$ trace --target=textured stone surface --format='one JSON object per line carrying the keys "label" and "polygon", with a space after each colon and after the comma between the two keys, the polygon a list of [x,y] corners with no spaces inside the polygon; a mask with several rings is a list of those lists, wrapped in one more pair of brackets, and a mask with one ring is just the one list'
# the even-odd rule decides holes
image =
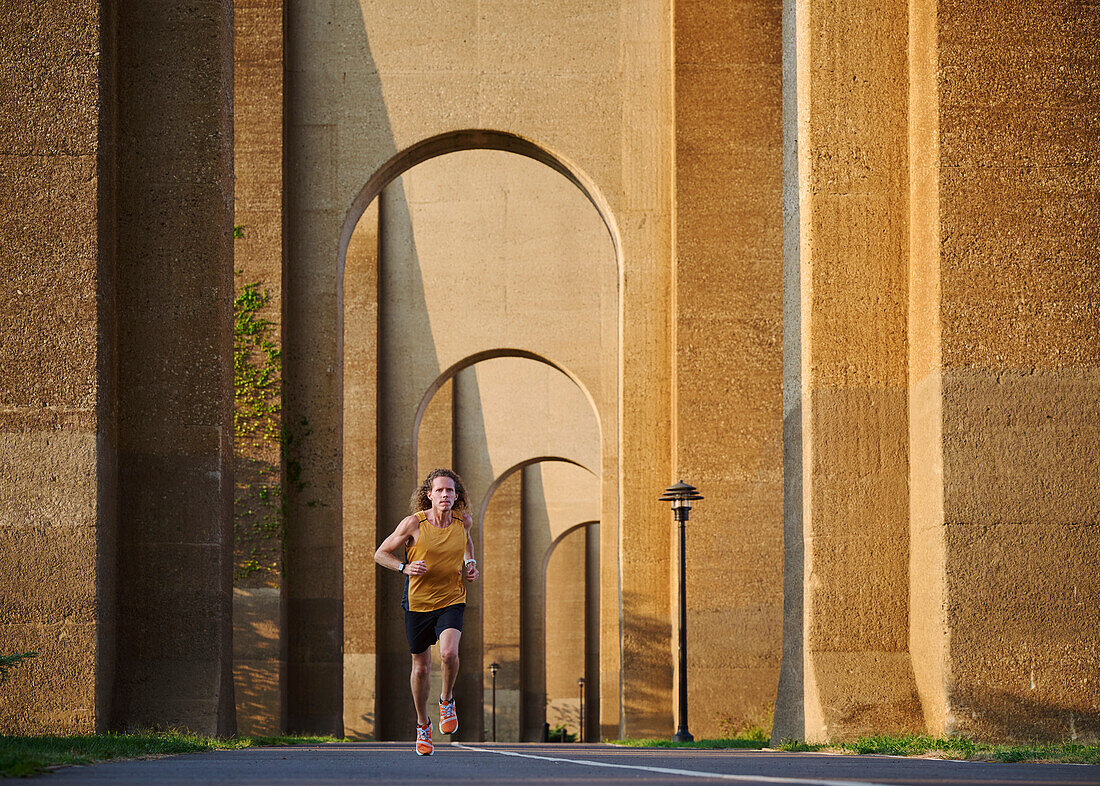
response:
{"label": "textured stone surface", "polygon": [[[783,651],[776,734],[822,738],[912,729],[1003,738],[1097,737],[1097,447],[1100,430],[1097,145],[1097,18],[1089,7],[918,1],[868,9],[830,0],[786,3],[762,2],[640,2],[407,4],[330,0],[288,6],[267,0],[237,2],[236,135],[229,131],[230,2],[51,7],[15,3],[0,21],[0,472],[0,650],[42,653],[13,672],[0,718],[3,730],[79,730],[174,722],[210,732],[232,727],[229,593],[231,256],[269,283],[286,342],[289,534],[284,607],[274,594],[239,604],[236,677],[241,715],[289,729],[408,736],[407,662],[393,582],[380,584],[370,553],[403,511],[420,464],[456,463],[489,506],[475,536],[487,582],[472,593],[460,692],[466,737],[481,735],[486,658],[501,658],[500,711],[516,736],[538,730],[547,693],[572,706],[575,680],[545,669],[557,635],[542,615],[546,548],[579,519],[604,522],[586,538],[583,580],[576,560],[545,591],[584,603],[584,665],[603,736],[667,735],[674,719],[672,527],[658,491],[681,474],[705,493],[689,529],[692,730],[702,735],[764,716]],[[518,466],[546,451],[584,464],[590,473],[563,462]],[[784,407],[779,416],[781,243]],[[230,249],[231,201],[246,237]],[[226,167],[233,146],[240,174],[234,194]],[[519,349],[537,357],[489,359]]]}
{"label": "textured stone surface", "polygon": [[490,499],[481,523],[484,619],[483,637],[484,651],[481,667],[485,675],[484,714],[486,727],[492,729],[493,682],[488,666],[495,661],[500,667],[495,679],[496,695],[496,739],[500,741],[517,741],[521,740],[520,717],[520,656],[522,644],[521,625],[521,593],[515,590],[521,586],[522,500],[522,471],[517,471],[503,479]]}
{"label": "textured stone surface", "polygon": [[[903,77],[909,48],[905,4],[881,6],[873,17],[846,3],[809,2],[796,5],[796,73],[798,104],[798,202],[801,291],[801,435],[802,502],[805,563],[787,568],[801,572],[803,584],[801,726],[773,732],[815,740],[842,739],[872,732],[919,731],[923,722],[909,661],[908,438],[907,344],[908,304],[906,250],[908,239],[908,85]],[[780,714],[788,724],[797,717],[784,708]],[[799,702],[799,696],[783,695],[780,700]]]}
{"label": "textured stone surface", "polygon": [[585,585],[586,561],[585,532],[583,527],[565,534],[553,548],[546,565],[546,596],[545,600],[546,634],[545,670],[546,674],[546,720],[552,730],[563,724],[573,735],[578,732],[580,720],[578,677],[585,677]]}
{"label": "textured stone surface", "polygon": [[235,588],[233,610],[234,693],[238,734],[246,735],[279,735],[285,727],[285,640],[283,634],[286,622],[282,617],[283,604],[279,588]]}
{"label": "textured stone surface", "polygon": [[120,4],[118,9],[119,87],[118,314],[119,366],[119,654],[114,725],[120,728],[177,725],[208,733],[227,733],[233,729],[231,621],[232,473],[232,2],[207,0],[198,3]]}
{"label": "textured stone surface", "polygon": [[[689,646],[688,684],[690,731],[697,737],[713,737],[767,713],[775,698],[782,613],[782,436],[780,420],[782,252],[780,3],[767,1],[726,4],[680,0],[674,4],[676,104],[676,256],[675,477],[697,486],[706,499],[697,505],[688,526],[687,581]],[[728,689],[714,693],[716,684],[728,684]]]}
{"label": "textured stone surface", "polygon": [[39,653],[13,669],[0,704],[0,732],[92,732],[105,729],[109,714],[114,645],[113,548],[113,428],[110,332],[102,327],[112,320],[110,207],[112,126],[99,112],[100,101],[109,100],[110,58],[100,44],[112,34],[96,3],[82,2],[54,8],[19,2],[6,7],[0,25],[0,281],[0,637],[0,654]]}
{"label": "textured stone surface", "polygon": [[1018,4],[986,8],[952,4],[919,8],[918,40],[938,45],[914,66],[914,150],[928,167],[913,189],[923,209],[935,217],[919,230],[911,267],[914,284],[913,426],[922,461],[912,465],[913,486],[927,501],[913,507],[914,583],[913,653],[928,730],[1005,739],[1096,739],[1100,725],[1096,641],[1096,530],[1100,507],[1096,495],[1098,378],[1100,299],[1096,251],[1100,209],[1090,162],[1097,154],[1096,51],[1080,43],[1097,36],[1097,16],[1081,6],[1023,8]]}
{"label": "textured stone surface", "polygon": [[[234,215],[233,266],[237,296],[250,284],[269,300],[253,317],[270,325],[265,338],[281,348],[283,266],[284,262],[283,79],[283,0],[240,0],[234,3],[233,137]],[[235,428],[234,477],[235,584],[250,591],[259,587],[278,588],[281,576],[283,544],[282,503],[286,485],[282,470],[281,411],[263,422],[257,434]],[[234,669],[238,725],[241,733],[276,733],[285,727],[286,663],[285,656],[262,659],[236,635],[244,626],[270,626],[275,641],[285,642],[284,610],[278,592],[271,603],[243,603],[241,592],[234,592]],[[248,559],[261,563],[265,568],[245,575],[235,575]],[[268,384],[277,389],[282,380],[278,374]],[[281,402],[281,391],[272,397],[276,406]],[[266,431],[274,426],[276,437]]]}

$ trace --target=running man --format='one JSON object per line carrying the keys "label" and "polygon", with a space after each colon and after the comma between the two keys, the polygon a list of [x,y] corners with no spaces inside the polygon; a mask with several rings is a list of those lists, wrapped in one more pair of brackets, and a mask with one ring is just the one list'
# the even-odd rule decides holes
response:
{"label": "running man", "polygon": [[[412,658],[410,683],[417,716],[416,753],[423,756],[433,754],[432,725],[426,708],[430,688],[431,646],[438,641],[442,663],[442,687],[440,699],[440,732],[454,734],[459,727],[453,692],[459,666],[458,654],[466,596],[464,581],[473,582],[479,577],[471,536],[472,519],[468,512],[469,503],[466,491],[458,475],[449,469],[434,469],[413,494],[410,505],[413,514],[403,519],[377,550],[374,559],[379,565],[403,573],[407,577],[402,605],[405,610],[406,632]],[[405,548],[403,560],[395,553]]]}

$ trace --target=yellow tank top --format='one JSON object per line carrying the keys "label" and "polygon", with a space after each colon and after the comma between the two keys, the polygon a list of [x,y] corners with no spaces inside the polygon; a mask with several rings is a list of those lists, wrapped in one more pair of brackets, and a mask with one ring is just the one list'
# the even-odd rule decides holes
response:
{"label": "yellow tank top", "polygon": [[436,527],[427,521],[428,511],[421,511],[416,514],[419,525],[419,532],[416,542],[406,548],[406,562],[425,560],[428,569],[426,574],[408,577],[407,588],[407,610],[420,612],[432,611],[466,601],[466,590],[462,575],[467,533],[460,518],[453,516],[451,524],[444,528]]}

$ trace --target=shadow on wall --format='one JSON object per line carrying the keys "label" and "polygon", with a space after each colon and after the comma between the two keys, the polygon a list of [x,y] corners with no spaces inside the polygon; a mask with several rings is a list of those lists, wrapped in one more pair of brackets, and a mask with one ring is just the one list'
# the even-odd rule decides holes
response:
{"label": "shadow on wall", "polygon": [[[656,665],[657,661],[651,658],[644,666],[658,678],[649,682],[634,681],[631,691],[622,694],[623,716],[654,718],[659,715],[668,719],[667,736],[675,733],[673,707],[668,706],[669,696],[676,697],[673,688],[673,657],[660,659],[661,667]],[[631,617],[631,625],[624,629],[624,639],[628,636],[631,642],[629,647],[624,640],[624,653],[639,651],[649,648],[667,648],[670,641],[676,640],[670,625],[671,616],[665,619],[634,613]],[[636,593],[626,592],[623,597],[623,609],[633,609],[644,607],[651,600],[647,598],[640,598]],[[624,657],[623,672],[631,668],[632,664]],[[667,711],[659,712],[662,707],[667,707]],[[690,665],[690,642],[689,638],[689,669]]]}
{"label": "shadow on wall", "polygon": [[784,418],[784,572],[782,650],[779,680],[770,743],[775,746],[787,739],[805,740],[804,686],[804,596],[805,550],[803,524],[802,473],[802,417],[801,406],[796,404]]}
{"label": "shadow on wall", "polygon": [[282,732],[284,699],[281,675],[285,654],[280,633],[281,591],[276,588],[235,588],[233,603],[234,643],[234,681],[237,723],[239,734],[278,734]]}
{"label": "shadow on wall", "polygon": [[[583,677],[589,686],[599,684],[599,630],[598,626],[599,600],[599,551],[598,522],[592,521],[573,525],[555,538],[544,560],[546,647],[545,659],[547,702],[547,722],[551,729],[563,726],[580,737],[581,705],[580,687],[575,679]],[[583,736],[590,740],[595,731],[588,722],[596,705],[590,694],[585,697],[585,725],[590,727]]]}
{"label": "shadow on wall", "polygon": [[[474,365],[456,374],[452,380],[453,407],[452,452],[454,468],[464,479],[470,500],[471,514],[478,517],[477,501],[492,478],[486,478],[484,469],[491,466],[480,391]],[[484,603],[482,581],[467,585],[467,604],[462,645],[462,655],[468,665],[459,672],[454,691],[458,701],[473,718],[465,728],[460,727],[457,739],[461,741],[479,741],[485,726],[483,696],[483,613]],[[482,544],[477,541],[484,538],[483,521],[476,517],[474,524],[474,553],[481,553]]]}
{"label": "shadow on wall", "polygon": [[[327,107],[331,112],[364,115],[371,131],[353,143],[368,147],[371,160],[387,160],[397,153],[379,78],[365,30],[360,4],[354,0],[335,0],[330,23],[319,27],[314,7],[291,3],[287,11],[287,200],[289,264],[286,269],[284,340],[284,423],[311,423],[310,432],[298,441],[304,491],[291,484],[287,488],[285,587],[287,608],[287,730],[341,734],[343,730],[343,521],[330,510],[339,506],[343,486],[341,445],[343,400],[341,385],[324,384],[330,370],[341,366],[340,338],[331,327],[342,323],[343,300],[316,295],[332,278],[332,256],[306,245],[309,215],[325,216],[325,203],[333,196],[315,172],[338,163],[330,158],[341,145],[327,145],[331,133],[347,126],[331,118],[307,116],[310,108],[324,103],[324,90],[341,97]],[[432,351],[405,192],[399,181],[389,185],[379,202],[390,242],[400,242],[415,264],[401,283],[410,288],[406,298],[418,298],[424,319],[409,321],[421,328],[407,340],[422,352]],[[395,667],[407,673],[408,666],[399,619],[399,581],[378,583],[376,620],[380,630],[379,672]],[[402,509],[411,488],[390,488],[382,484],[382,511]],[[322,30],[329,40],[299,47],[297,38],[305,30]],[[401,355],[384,354],[385,338],[379,337],[379,368],[383,369]],[[374,686],[381,701],[396,690],[389,680]],[[379,455],[380,478],[393,477],[383,462],[393,456]],[[323,70],[317,66],[318,51],[334,56]],[[338,244],[340,225],[334,225],[332,238],[321,238]],[[379,389],[379,410],[383,412],[385,389]],[[364,571],[376,571],[372,563],[361,566]]]}
{"label": "shadow on wall", "polygon": [[955,723],[951,733],[979,739],[988,739],[1027,743],[1039,740],[1066,740],[1084,744],[1097,744],[1100,739],[1100,708],[1093,708],[1091,712],[1082,713],[1080,708],[1033,700],[1005,692],[980,688],[974,691],[956,689],[949,699],[954,708]]}

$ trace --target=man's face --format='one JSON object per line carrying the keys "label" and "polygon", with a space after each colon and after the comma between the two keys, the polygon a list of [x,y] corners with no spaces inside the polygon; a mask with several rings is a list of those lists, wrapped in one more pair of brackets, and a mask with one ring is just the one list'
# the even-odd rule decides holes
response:
{"label": "man's face", "polygon": [[454,503],[456,498],[456,492],[454,482],[451,478],[444,476],[434,478],[429,497],[435,507],[440,510],[450,510]]}

